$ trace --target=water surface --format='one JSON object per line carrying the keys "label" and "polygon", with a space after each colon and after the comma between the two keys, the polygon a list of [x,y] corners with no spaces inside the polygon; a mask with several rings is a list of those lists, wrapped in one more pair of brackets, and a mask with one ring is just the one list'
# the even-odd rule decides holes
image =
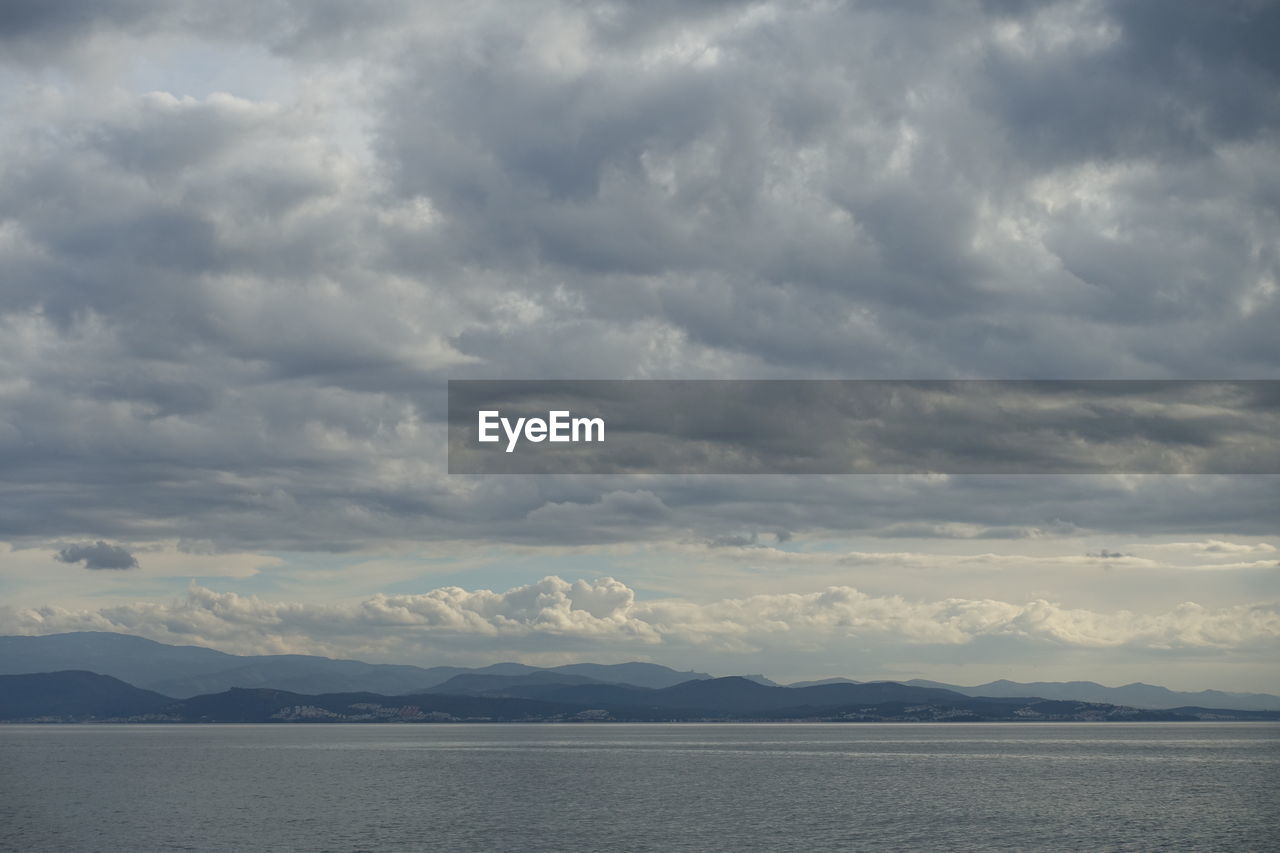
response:
{"label": "water surface", "polygon": [[1019,849],[1280,851],[1280,727],[1270,724],[1022,724],[769,724],[0,726],[0,849],[31,851],[552,851],[1000,850]]}

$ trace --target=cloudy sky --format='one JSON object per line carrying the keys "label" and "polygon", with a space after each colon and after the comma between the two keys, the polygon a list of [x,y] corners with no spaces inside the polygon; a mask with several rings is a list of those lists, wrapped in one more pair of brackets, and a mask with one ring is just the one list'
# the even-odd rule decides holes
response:
{"label": "cloudy sky", "polygon": [[1268,1],[676,2],[146,2],[142,0],[14,0],[0,6],[0,583],[0,633],[113,630],[238,652],[296,651],[426,664],[640,660],[780,678],[1084,679],[1280,692],[1280,478],[1273,476],[466,476],[445,474],[445,380],[464,378],[1280,379],[1280,5]]}

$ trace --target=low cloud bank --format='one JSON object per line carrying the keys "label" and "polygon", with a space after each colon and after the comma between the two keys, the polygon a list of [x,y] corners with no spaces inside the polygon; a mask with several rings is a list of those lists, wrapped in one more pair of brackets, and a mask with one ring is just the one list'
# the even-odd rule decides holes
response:
{"label": "low cloud bank", "polygon": [[0,633],[32,635],[84,630],[125,632],[173,643],[208,645],[243,653],[306,652],[343,655],[368,654],[407,659],[426,652],[447,650],[457,658],[490,650],[516,650],[524,658],[541,653],[572,653],[614,658],[666,656],[689,650],[748,654],[834,650],[866,643],[918,646],[957,646],[992,640],[1017,645],[1090,650],[1109,649],[1196,656],[1217,652],[1254,652],[1280,648],[1280,607],[1271,602],[1211,609],[1189,602],[1159,613],[1070,609],[1041,599],[1024,603],[956,598],[915,602],[899,596],[872,596],[848,586],[834,586],[818,592],[755,595],[703,603],[678,599],[639,601],[630,587],[613,578],[571,582],[553,576],[503,591],[442,587],[418,594],[378,594],[360,601],[329,605],[267,600],[192,585],[185,597],[165,602],[139,602],[94,609],[53,607],[0,609]]}

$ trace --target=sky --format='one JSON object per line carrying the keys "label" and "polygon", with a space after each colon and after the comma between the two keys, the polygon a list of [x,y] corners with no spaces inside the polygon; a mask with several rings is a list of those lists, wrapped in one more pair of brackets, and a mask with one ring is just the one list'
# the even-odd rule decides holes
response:
{"label": "sky", "polygon": [[105,629],[239,653],[300,652],[419,664],[646,660],[721,674],[762,673],[781,681],[820,677],[1069,680],[1280,692],[1280,477],[1272,475],[448,475],[444,448],[447,379],[1280,379],[1280,4],[1262,1],[1086,0],[931,2],[444,2],[17,0],[0,5],[0,564],[0,634]]}

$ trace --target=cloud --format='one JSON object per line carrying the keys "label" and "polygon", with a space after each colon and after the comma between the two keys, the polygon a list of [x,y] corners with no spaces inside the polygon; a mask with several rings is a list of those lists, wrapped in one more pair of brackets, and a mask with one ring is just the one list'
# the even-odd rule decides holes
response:
{"label": "cloud", "polygon": [[1148,544],[1141,547],[1152,549],[1188,552],[1204,554],[1218,554],[1231,555],[1253,553],[1273,553],[1277,550],[1275,546],[1267,542],[1241,543],[1215,539],[1210,539],[1205,541],[1195,542],[1175,542]]}
{"label": "cloud", "polygon": [[54,558],[61,562],[72,564],[83,562],[85,568],[93,570],[124,570],[136,568],[140,565],[137,560],[129,551],[122,547],[109,544],[99,539],[96,543],[82,543],[69,546],[57,552]]}
{"label": "cloud", "polygon": [[844,650],[867,642],[908,646],[955,646],[995,639],[1018,646],[1167,652],[1177,654],[1275,649],[1280,643],[1280,610],[1270,603],[1210,609],[1189,602],[1160,613],[1108,612],[1064,607],[1041,599],[1021,603],[984,599],[909,600],[899,596],[873,596],[848,586],[834,586],[818,592],[765,594],[700,603],[686,599],[638,600],[633,590],[613,578],[570,582],[554,576],[503,591],[442,587],[416,594],[380,594],[340,605],[279,602],[192,586],[184,598],[165,603],[143,602],[83,610],[50,607],[0,610],[0,631],[25,634],[78,630],[123,631],[169,642],[191,642],[257,652],[272,650],[317,651],[375,648],[402,658],[427,649],[452,649],[455,656],[498,649],[523,656],[551,649],[615,657],[677,655],[688,649],[717,650],[736,656],[798,654],[821,644]]}
{"label": "cloud", "polygon": [[[446,377],[1267,378],[1280,366],[1280,258],[1273,238],[1280,183],[1272,4],[1054,2],[939,5],[730,3],[361,4],[157,3],[6,3],[0,170],[0,537],[12,542],[201,540],[206,551],[350,552],[410,541],[512,542],[533,545],[713,541],[783,529],[797,542],[837,536],[1052,541],[1091,534],[1207,539],[1271,535],[1280,477],[458,478],[444,474],[442,410]],[[271,72],[237,81],[204,72],[234,66],[246,54]],[[354,84],[334,86],[339,65]]]}
{"label": "cloud", "polygon": [[[904,473],[930,471],[953,473],[1225,473],[1280,474],[1280,418],[1274,405],[1275,383],[1117,382],[1063,382],[723,381],[679,382],[622,380],[587,382],[463,382],[450,384],[450,471],[457,473]],[[497,409],[510,416],[529,416],[558,407],[591,414],[609,424],[610,440],[559,453],[527,443],[504,453],[502,443],[486,445],[475,441],[475,411]]]}
{"label": "cloud", "polygon": [[7,47],[8,59],[34,63],[49,62],[51,52],[57,53],[89,40],[103,30],[122,30],[149,31],[162,14],[151,4],[137,0],[107,0],[101,3],[78,0],[53,4],[43,3],[38,0],[19,0],[6,4],[0,12],[0,42]]}
{"label": "cloud", "polygon": [[1211,571],[1246,570],[1251,571],[1280,569],[1280,561],[1270,559],[1245,562],[1208,564],[1186,567],[1194,570]]}

